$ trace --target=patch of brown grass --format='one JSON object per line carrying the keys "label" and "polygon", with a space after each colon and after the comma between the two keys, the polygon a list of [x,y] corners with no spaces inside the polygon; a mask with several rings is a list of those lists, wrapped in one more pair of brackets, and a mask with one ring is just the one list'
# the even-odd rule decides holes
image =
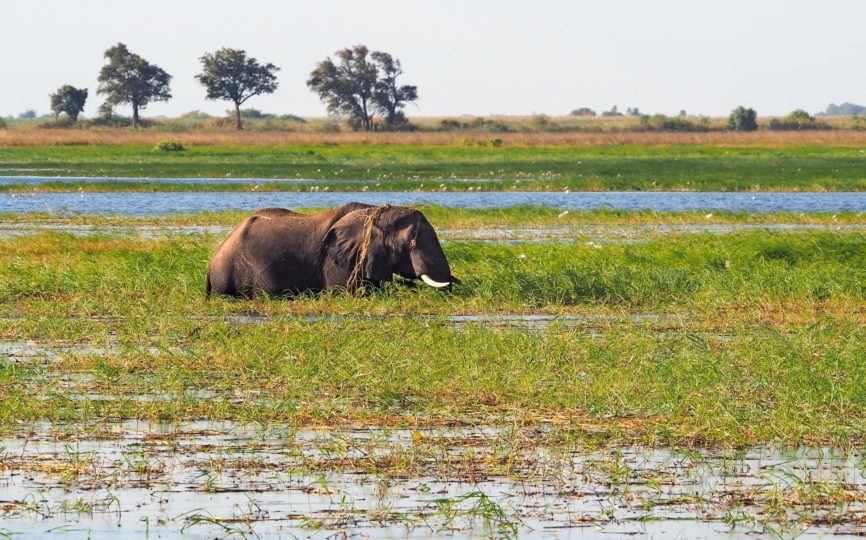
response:
{"label": "patch of brown grass", "polygon": [[749,133],[727,132],[684,133],[632,132],[623,131],[601,132],[533,132],[495,133],[458,131],[452,132],[349,132],[327,133],[266,131],[192,131],[168,134],[157,130],[135,130],[120,128],[104,128],[55,130],[24,127],[0,130],[0,147],[25,146],[102,145],[153,145],[169,136],[185,145],[275,146],[301,144],[355,144],[456,145],[466,140],[482,142],[499,138],[505,146],[569,146],[584,147],[614,145],[657,146],[678,145],[753,146],[776,147],[808,145],[851,146],[866,145],[866,131],[856,130],[794,131],[781,132],[764,130]]}

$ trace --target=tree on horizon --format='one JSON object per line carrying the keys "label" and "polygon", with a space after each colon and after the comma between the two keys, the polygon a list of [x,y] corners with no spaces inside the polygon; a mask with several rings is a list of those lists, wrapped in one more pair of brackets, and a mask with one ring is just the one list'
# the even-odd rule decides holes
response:
{"label": "tree on horizon", "polygon": [[97,93],[107,95],[106,103],[110,106],[126,103],[131,104],[133,111],[132,122],[134,127],[139,127],[139,111],[145,109],[150,102],[168,101],[172,97],[169,84],[172,77],[161,68],[148,62],[138,55],[130,52],[126,45],[121,42],[105,51],[104,56],[107,60],[107,64],[102,67],[98,80],[100,84]]}
{"label": "tree on horizon", "polygon": [[261,64],[254,58],[246,56],[245,50],[222,48],[213,53],[205,53],[200,59],[203,71],[194,77],[207,89],[206,99],[232,101],[235,106],[236,130],[243,130],[240,106],[252,97],[267,93],[273,93],[278,87],[275,72],[280,69],[272,63]]}
{"label": "tree on horizon", "polygon": [[396,128],[407,124],[401,109],[409,102],[414,102],[417,98],[417,87],[409,85],[400,86],[397,82],[397,77],[403,73],[401,63],[389,54],[381,51],[370,52],[366,45],[360,44],[350,48],[341,49],[335,53],[337,59],[336,63],[329,57],[318,63],[307,82],[308,87],[317,93],[326,106],[329,114],[348,115],[351,127],[371,132],[374,128],[373,118],[375,113],[384,114],[387,128]]}
{"label": "tree on horizon", "polygon": [[61,113],[66,113],[73,122],[76,122],[80,114],[83,110],[88,96],[88,89],[79,89],[67,84],[62,86],[54,93],[50,95],[51,105],[51,109],[57,119]]}
{"label": "tree on horizon", "polygon": [[375,85],[373,99],[378,109],[385,117],[386,126],[391,129],[402,127],[407,123],[405,116],[402,110],[407,103],[414,103],[418,97],[417,86],[411,85],[399,85],[396,78],[403,74],[402,65],[398,59],[394,59],[389,53],[375,51],[370,55],[379,70],[380,75]]}
{"label": "tree on horizon", "polygon": [[732,110],[728,118],[727,125],[728,129],[735,131],[755,131],[758,129],[757,114],[753,108],[747,108],[743,106],[739,106]]}

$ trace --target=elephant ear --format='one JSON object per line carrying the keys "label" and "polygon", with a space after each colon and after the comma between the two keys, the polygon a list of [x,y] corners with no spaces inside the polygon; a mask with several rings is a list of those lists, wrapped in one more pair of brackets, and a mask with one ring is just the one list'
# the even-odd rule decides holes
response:
{"label": "elephant ear", "polygon": [[[391,278],[393,273],[387,252],[384,245],[384,236],[382,230],[374,223],[367,224],[368,210],[360,209],[349,213],[335,223],[327,232],[324,244],[325,256],[337,266],[351,275],[359,261],[365,241],[367,239],[366,255],[363,267],[363,279],[369,281],[385,281]],[[369,227],[369,237],[367,237],[367,227]]]}

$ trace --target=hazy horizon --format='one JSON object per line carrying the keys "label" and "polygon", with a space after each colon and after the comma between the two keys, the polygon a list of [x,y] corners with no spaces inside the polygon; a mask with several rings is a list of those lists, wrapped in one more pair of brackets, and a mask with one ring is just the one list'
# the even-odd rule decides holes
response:
{"label": "hazy horizon", "polygon": [[643,113],[725,115],[738,104],[753,107],[763,116],[786,114],[797,107],[816,113],[831,103],[866,103],[866,73],[855,67],[866,48],[866,35],[858,28],[866,13],[866,3],[838,0],[817,5],[804,1],[735,1],[716,6],[678,0],[647,2],[624,0],[600,3],[455,1],[447,0],[429,4],[374,1],[361,4],[333,0],[300,4],[250,0],[239,10],[225,0],[177,2],[150,0],[147,10],[136,4],[91,0],[68,3],[35,0],[3,6],[5,25],[0,41],[0,63],[6,84],[0,86],[0,116],[15,115],[32,108],[40,114],[50,113],[49,94],[65,83],[90,89],[85,116],[93,116],[104,98],[95,93],[104,50],[119,42],[172,74],[172,101],[150,105],[142,116],[175,116],[193,110],[222,115],[231,104],[207,100],[194,75],[200,71],[199,56],[225,46],[243,49],[260,60],[280,66],[278,92],[251,99],[245,106],[277,114],[325,116],[325,107],[304,83],[317,62],[341,48],[359,43],[391,53],[403,62],[405,74],[400,82],[419,86],[419,104],[406,108],[409,116],[566,114],[574,108],[589,107],[597,111],[638,106]]}

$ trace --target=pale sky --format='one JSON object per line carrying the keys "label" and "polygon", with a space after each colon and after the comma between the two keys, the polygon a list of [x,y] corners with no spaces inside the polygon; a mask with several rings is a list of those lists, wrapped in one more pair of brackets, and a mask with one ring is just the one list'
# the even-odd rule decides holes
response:
{"label": "pale sky", "polygon": [[660,0],[555,1],[551,0],[312,1],[237,0],[0,0],[0,115],[16,114],[30,108],[49,113],[49,94],[64,83],[91,89],[84,115],[92,117],[104,97],[95,95],[104,50],[119,41],[172,74],[172,101],[150,105],[143,116],[175,115],[196,109],[221,115],[231,104],[204,100],[204,90],[193,77],[200,71],[199,56],[224,46],[245,49],[252,57],[278,65],[280,88],[272,95],[253,98],[246,105],[268,112],[320,117],[326,108],[304,83],[315,64],[341,47],[364,43],[372,50],[385,50],[404,62],[403,83],[418,85],[420,100],[406,110],[409,116],[516,114],[564,114],[583,105],[599,110],[637,106],[642,112],[675,114],[683,108],[692,114],[724,115],[737,105],[753,106],[760,115],[782,115],[798,107],[816,113],[832,102],[866,103],[866,31],[866,2],[859,0],[728,0],[724,1]]}

